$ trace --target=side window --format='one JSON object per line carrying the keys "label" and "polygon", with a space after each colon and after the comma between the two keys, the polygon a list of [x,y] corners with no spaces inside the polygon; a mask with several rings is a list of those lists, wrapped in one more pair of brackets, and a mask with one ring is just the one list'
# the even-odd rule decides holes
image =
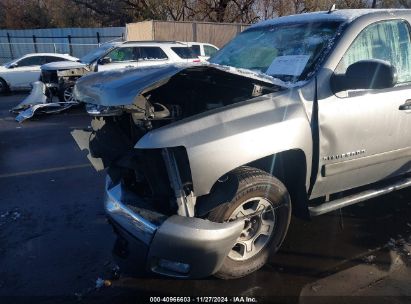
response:
{"label": "side window", "polygon": [[179,56],[180,58],[185,59],[195,59],[199,56],[197,55],[196,55],[192,47],[171,47],[171,50]]}
{"label": "side window", "polygon": [[62,61],[68,61],[68,59],[60,57],[50,56],[46,56],[45,59],[45,63],[57,62]]}
{"label": "side window", "polygon": [[113,50],[105,56],[110,58],[112,62],[135,61],[137,60],[136,54],[137,48],[131,47],[120,47],[122,48],[117,48]]}
{"label": "side window", "polygon": [[196,44],[192,45],[191,47],[197,57],[200,56],[201,56],[201,54],[200,45]]}
{"label": "side window", "polygon": [[140,53],[139,56],[139,60],[167,60],[168,58],[164,51],[159,47],[140,47],[139,49]]}
{"label": "side window", "polygon": [[361,60],[374,59],[380,59],[388,62],[396,68],[398,77],[398,83],[411,82],[411,47],[408,23],[402,20],[395,20],[393,21],[385,21],[368,26],[355,40],[343,57],[336,69],[335,74],[340,75],[344,75],[349,65]]}
{"label": "side window", "polygon": [[210,57],[214,55],[218,50],[217,49],[213,47],[208,45],[204,45],[204,48],[205,56],[209,56]]}
{"label": "side window", "polygon": [[42,56],[31,56],[33,57],[28,57],[21,60],[17,62],[18,67],[34,66],[41,65],[45,63],[44,57]]}

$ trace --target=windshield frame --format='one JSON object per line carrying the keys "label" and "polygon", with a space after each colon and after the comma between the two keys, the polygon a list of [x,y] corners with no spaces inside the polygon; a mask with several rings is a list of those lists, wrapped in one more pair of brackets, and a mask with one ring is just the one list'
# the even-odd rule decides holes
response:
{"label": "windshield frame", "polygon": [[309,69],[304,68],[303,72],[298,76],[297,76],[291,81],[286,81],[276,76],[270,75],[264,72],[246,68],[233,66],[231,67],[238,69],[249,70],[284,82],[285,83],[295,84],[302,81],[306,82],[314,75],[315,75],[330,55],[338,42],[342,36],[342,32],[344,32],[349,23],[344,20],[320,20],[316,21],[312,21],[308,22],[304,21],[288,22],[274,23],[262,26],[254,26],[244,31],[238,35],[228,43],[209,59],[209,62],[216,65],[227,65],[223,63],[216,62],[222,52],[224,52],[239,35],[255,31],[269,31],[270,29],[283,27],[298,26],[307,27],[313,24],[317,24],[320,26],[326,24],[335,24],[335,32],[330,41],[332,40],[332,42],[327,44],[327,46],[323,47],[317,59]]}
{"label": "windshield frame", "polygon": [[[83,56],[79,59],[79,62],[90,65],[91,64],[101,58],[115,48],[119,46],[118,44],[103,44],[99,46],[99,47],[92,50]],[[91,59],[87,58],[89,60],[83,59],[86,57],[91,57]]]}

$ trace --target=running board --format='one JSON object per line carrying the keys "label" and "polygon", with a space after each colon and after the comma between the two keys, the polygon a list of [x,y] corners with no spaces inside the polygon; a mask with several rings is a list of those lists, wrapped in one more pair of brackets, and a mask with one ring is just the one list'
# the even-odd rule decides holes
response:
{"label": "running board", "polygon": [[345,207],[376,197],[395,191],[401,189],[411,186],[411,177],[407,177],[387,186],[383,186],[379,188],[368,190],[341,198],[330,201],[314,207],[309,207],[309,211],[311,216],[316,216],[320,215]]}

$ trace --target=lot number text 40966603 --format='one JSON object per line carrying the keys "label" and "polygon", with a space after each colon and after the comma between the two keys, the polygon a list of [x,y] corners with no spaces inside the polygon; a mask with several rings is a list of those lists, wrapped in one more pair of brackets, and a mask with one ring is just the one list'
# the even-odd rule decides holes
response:
{"label": "lot number text 40966603", "polygon": [[150,297],[150,303],[258,303],[257,299],[252,297],[245,297],[241,296],[237,297],[212,297],[208,296],[190,297],[184,297],[174,296],[172,297]]}

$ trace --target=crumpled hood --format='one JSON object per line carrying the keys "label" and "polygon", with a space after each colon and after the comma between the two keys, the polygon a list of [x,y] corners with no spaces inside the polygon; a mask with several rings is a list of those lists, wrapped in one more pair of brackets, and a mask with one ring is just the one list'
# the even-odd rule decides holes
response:
{"label": "crumpled hood", "polygon": [[157,149],[177,147],[184,147],[187,153],[193,181],[194,193],[198,196],[208,194],[216,180],[228,172],[240,166],[286,150],[301,149],[306,152],[307,164],[310,164],[311,138],[310,124],[305,110],[300,98],[299,87],[289,89],[258,97],[228,106],[205,112],[150,131],[143,136],[135,145],[135,149]]}
{"label": "crumpled hood", "polygon": [[57,61],[59,62],[54,62],[42,65],[41,68],[43,70],[64,70],[68,69],[81,68],[86,67],[86,64],[80,62],[66,61]]}
{"label": "crumpled hood", "polygon": [[74,96],[77,100],[88,103],[105,106],[120,106],[132,104],[137,96],[145,92],[165,84],[172,77],[180,73],[188,72],[194,70],[201,70],[205,72],[211,69],[215,69],[229,73],[234,74],[285,87],[288,87],[284,82],[264,74],[257,73],[247,70],[207,63],[202,63],[198,64],[185,64],[163,65],[153,67],[139,68],[133,69],[129,68],[112,71],[107,71],[86,75],[78,80],[74,89]]}

